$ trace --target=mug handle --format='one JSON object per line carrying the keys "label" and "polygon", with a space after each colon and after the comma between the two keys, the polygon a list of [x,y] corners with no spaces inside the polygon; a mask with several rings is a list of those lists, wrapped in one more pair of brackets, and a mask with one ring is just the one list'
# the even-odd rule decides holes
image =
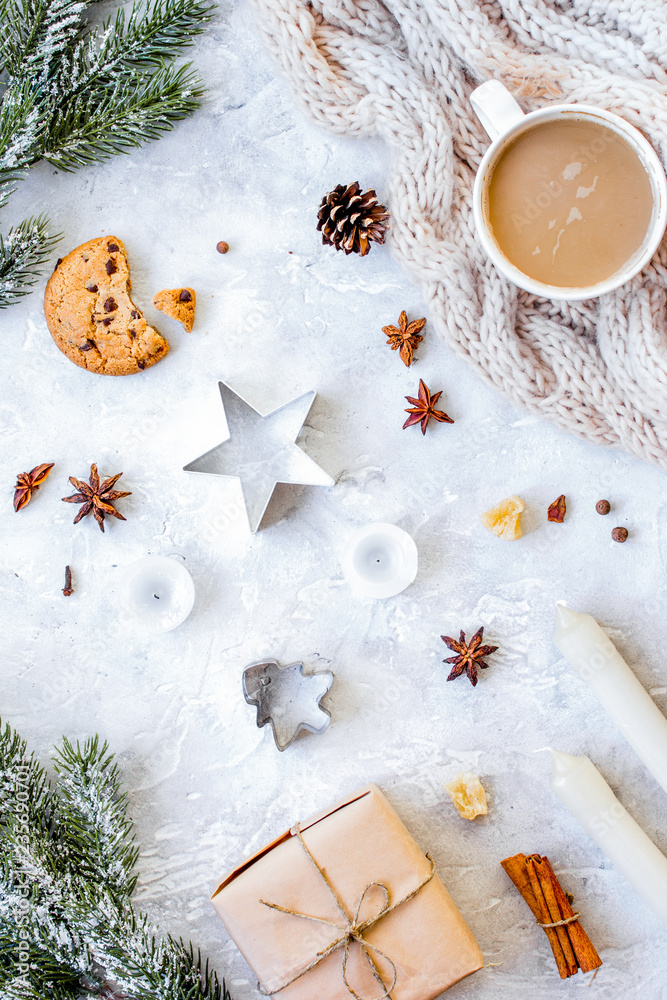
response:
{"label": "mug handle", "polygon": [[498,80],[489,80],[474,90],[470,97],[472,107],[490,139],[494,140],[518,123],[525,115],[508,90]]}

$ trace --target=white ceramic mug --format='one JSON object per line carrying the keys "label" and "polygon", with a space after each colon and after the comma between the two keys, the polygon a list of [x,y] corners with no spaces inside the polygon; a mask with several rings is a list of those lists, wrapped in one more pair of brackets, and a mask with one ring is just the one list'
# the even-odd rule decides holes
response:
{"label": "white ceramic mug", "polygon": [[[491,80],[478,87],[471,95],[472,106],[492,142],[482,160],[476,176],[473,191],[473,211],[476,228],[482,245],[497,268],[504,276],[523,289],[547,298],[580,300],[599,296],[620,286],[641,270],[654,254],[662,239],[667,221],[667,181],[661,162],[652,147],[640,132],[620,117],[600,108],[582,104],[554,105],[525,114],[506,88],[499,81]],[[566,117],[571,121],[574,115],[579,120],[587,120],[611,130],[624,139],[636,153],[648,174],[653,195],[653,210],[648,231],[642,244],[622,268],[607,279],[588,287],[558,287],[535,280],[518,269],[505,256],[494,238],[484,211],[484,195],[491,172],[502,153],[517,136],[539,123],[554,121]]]}

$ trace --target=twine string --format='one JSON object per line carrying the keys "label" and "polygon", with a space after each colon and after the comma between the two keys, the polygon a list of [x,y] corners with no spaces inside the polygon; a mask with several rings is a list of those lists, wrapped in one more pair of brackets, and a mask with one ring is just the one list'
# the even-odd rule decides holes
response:
{"label": "twine string", "polygon": [[[336,929],[339,933],[338,937],[326,947],[317,953],[308,965],[269,992],[276,993],[284,989],[311,971],[337,950],[343,949],[341,970],[345,987],[355,1000],[391,1000],[391,994],[397,982],[397,969],[392,959],[376,946],[366,940],[364,934],[386,915],[414,898],[435,875],[435,866],[430,856],[426,855],[430,863],[430,871],[411,891],[392,903],[389,890],[384,883],[377,881],[367,884],[360,895],[351,918],[324,869],[319,864],[304,841],[300,827],[297,825],[291,832],[297,837],[303,849],[333,898],[344,921],[342,925],[333,920],[305,913],[262,899],[260,903],[279,912],[324,924]],[[355,991],[347,978],[347,966],[352,942],[357,942],[368,962],[373,975],[382,990],[382,994],[372,998],[362,996]],[[368,893],[377,888],[381,890],[385,901],[376,914],[364,920],[360,919],[361,909]],[[387,985],[373,958],[373,954],[385,960],[391,971],[391,983]],[[259,983],[258,990],[266,996],[271,994]]]}
{"label": "twine string", "polygon": [[575,912],[569,917],[554,922],[544,923],[537,921],[538,926],[544,929],[556,928],[567,925],[576,921],[579,920],[580,914],[579,912]]}

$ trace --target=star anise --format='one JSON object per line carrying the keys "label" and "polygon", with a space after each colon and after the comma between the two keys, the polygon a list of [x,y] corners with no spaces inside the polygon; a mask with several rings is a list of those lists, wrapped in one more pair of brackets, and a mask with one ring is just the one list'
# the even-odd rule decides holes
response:
{"label": "star anise", "polygon": [[442,635],[441,638],[448,648],[454,651],[457,655],[442,661],[454,665],[446,681],[454,680],[465,672],[473,686],[476,686],[478,678],[477,672],[479,668],[485,669],[489,666],[482,658],[496,651],[498,646],[481,646],[484,628],[480,627],[471,639],[470,644],[466,644],[465,633],[461,630],[459,642],[451,637]]}
{"label": "star anise", "polygon": [[425,339],[419,335],[426,323],[426,319],[422,318],[408,323],[406,310],[400,314],[398,327],[391,325],[382,328],[387,337],[387,343],[391,345],[391,350],[399,350],[400,357],[406,366],[410,366],[413,360],[414,349]]}
{"label": "star anise", "polygon": [[106,515],[110,515],[122,520],[127,519],[115,509],[113,504],[116,500],[131,495],[131,492],[116,491],[112,489],[123,473],[107,478],[101,484],[96,464],[92,464],[88,484],[74,477],[69,477],[70,481],[80,492],[66,498],[62,498],[64,502],[82,504],[81,508],[73,522],[75,524],[92,512],[102,532],[104,532],[104,520]]}
{"label": "star anise", "polygon": [[414,406],[405,410],[410,415],[403,425],[403,429],[420,422],[423,435],[425,434],[428,423],[431,418],[441,422],[454,423],[454,420],[443,411],[436,409],[435,405],[442,394],[442,390],[432,395],[422,379],[420,379],[418,398],[410,397],[404,397]]}
{"label": "star anise", "polygon": [[54,465],[54,463],[42,464],[32,469],[31,471],[18,474],[15,489],[14,499],[13,504],[16,512],[29,503],[33,494],[45,481]]}

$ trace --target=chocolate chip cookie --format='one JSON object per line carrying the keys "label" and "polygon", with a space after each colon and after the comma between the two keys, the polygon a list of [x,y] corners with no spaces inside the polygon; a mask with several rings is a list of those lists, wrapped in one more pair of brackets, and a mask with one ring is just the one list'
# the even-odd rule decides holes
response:
{"label": "chocolate chip cookie", "polygon": [[113,235],[91,240],[75,249],[57,263],[45,291],[44,310],[48,328],[58,348],[75,364],[94,373],[118,376],[136,373],[153,365],[168,353],[169,345],[155,329],[148,325],[141,312],[130,299],[131,282],[127,255],[123,243]]}
{"label": "chocolate chip cookie", "polygon": [[186,332],[191,332],[194,324],[196,303],[196,292],[191,288],[165,289],[155,294],[153,301],[154,307],[182,324]]}

